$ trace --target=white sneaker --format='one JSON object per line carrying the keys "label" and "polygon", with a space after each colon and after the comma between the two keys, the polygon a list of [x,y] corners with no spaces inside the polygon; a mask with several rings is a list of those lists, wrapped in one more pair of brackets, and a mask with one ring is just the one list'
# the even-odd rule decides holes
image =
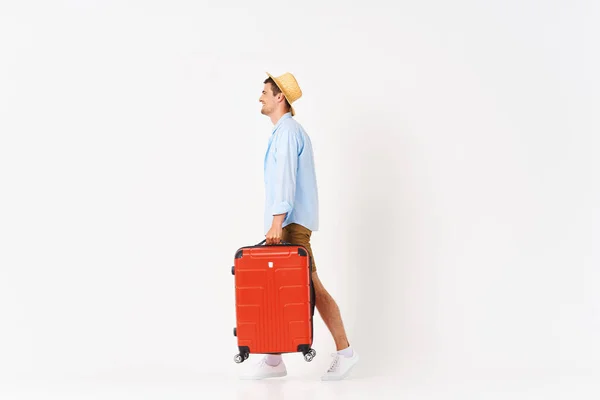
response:
{"label": "white sneaker", "polygon": [[331,365],[326,374],[321,377],[322,380],[327,381],[337,380],[341,380],[347,377],[356,363],[359,361],[359,356],[355,350],[352,357],[346,357],[342,355],[335,353],[332,354],[333,360]]}
{"label": "white sneaker", "polygon": [[276,366],[271,366],[266,363],[266,356],[254,366],[249,370],[241,374],[239,378],[243,379],[258,380],[268,378],[283,377],[287,375],[287,371],[283,360]]}

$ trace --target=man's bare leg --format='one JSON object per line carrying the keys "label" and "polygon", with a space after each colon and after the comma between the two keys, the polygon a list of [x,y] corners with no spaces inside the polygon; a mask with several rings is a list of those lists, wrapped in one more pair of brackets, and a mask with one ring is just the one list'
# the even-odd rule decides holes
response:
{"label": "man's bare leg", "polygon": [[338,351],[342,350],[350,346],[349,344],[338,306],[334,300],[324,287],[315,270],[312,274],[313,283],[315,291],[316,307],[325,324],[331,333],[335,342]]}

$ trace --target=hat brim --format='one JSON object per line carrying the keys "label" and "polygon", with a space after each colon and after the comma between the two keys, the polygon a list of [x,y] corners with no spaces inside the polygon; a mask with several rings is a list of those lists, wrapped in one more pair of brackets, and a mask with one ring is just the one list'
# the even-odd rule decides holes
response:
{"label": "hat brim", "polygon": [[287,95],[285,91],[281,86],[280,83],[277,78],[272,75],[268,72],[265,73],[276,83],[276,84],[283,94],[287,101],[290,106],[291,114],[293,116],[295,116],[295,110]]}

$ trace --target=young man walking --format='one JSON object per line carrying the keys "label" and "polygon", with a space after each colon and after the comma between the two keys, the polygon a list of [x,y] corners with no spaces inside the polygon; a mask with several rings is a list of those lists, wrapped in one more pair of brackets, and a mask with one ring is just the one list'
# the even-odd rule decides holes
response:
{"label": "young man walking", "polygon": [[[315,261],[310,244],[311,233],[318,230],[318,196],[312,146],[309,137],[301,125],[294,119],[295,111],[292,104],[302,96],[302,92],[294,76],[290,72],[275,78],[267,73],[268,77],[264,82],[263,90],[259,100],[262,105],[261,113],[269,117],[274,125],[269,141],[264,163],[265,186],[266,194],[264,230],[266,234],[266,244],[276,244],[285,242],[303,245],[308,251],[312,260],[312,276],[315,292],[316,308],[332,335],[337,348],[330,369],[322,376],[322,380],[340,380],[346,377],[358,360],[358,354],[350,347],[337,304],[324,287],[317,274]],[[251,372],[241,377],[252,379],[287,376],[287,371],[281,355],[266,355]]]}

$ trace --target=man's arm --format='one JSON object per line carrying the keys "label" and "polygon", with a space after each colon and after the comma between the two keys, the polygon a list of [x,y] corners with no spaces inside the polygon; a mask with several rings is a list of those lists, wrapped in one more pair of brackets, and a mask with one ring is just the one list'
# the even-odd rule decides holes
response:
{"label": "man's arm", "polygon": [[290,131],[281,131],[279,135],[277,143],[275,174],[275,200],[272,206],[273,220],[271,228],[267,234],[266,244],[276,244],[281,242],[282,236],[282,226],[287,214],[293,210],[296,185],[296,177],[298,162],[298,145],[296,135]]}

